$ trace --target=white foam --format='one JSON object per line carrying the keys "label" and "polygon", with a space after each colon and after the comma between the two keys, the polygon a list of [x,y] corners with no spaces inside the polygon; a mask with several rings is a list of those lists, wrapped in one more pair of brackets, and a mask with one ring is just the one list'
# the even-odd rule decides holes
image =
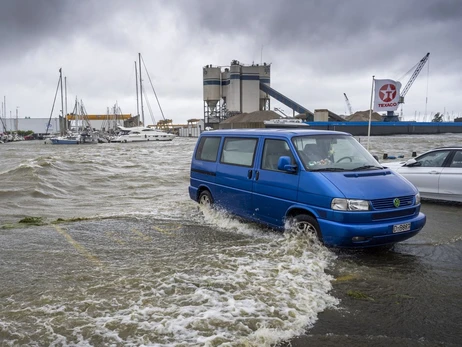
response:
{"label": "white foam", "polygon": [[[211,243],[204,252],[195,255],[193,263],[190,256],[178,257],[174,266],[156,267],[156,272],[152,272],[152,264],[140,264],[132,268],[127,264],[107,269],[108,273],[100,274],[105,280],[92,286],[82,285],[44,296],[37,302],[16,303],[22,307],[28,307],[27,317],[33,317],[35,330],[30,339],[43,335],[46,344],[85,346],[97,343],[108,345],[115,344],[157,346],[185,345],[248,345],[269,346],[302,333],[306,327],[314,324],[319,313],[327,308],[336,306],[339,301],[330,295],[332,277],[326,273],[326,269],[335,257],[332,253],[314,240],[300,234],[264,232],[256,228],[250,233],[243,232],[246,225],[220,215],[218,219],[225,226],[232,226],[226,232],[243,233],[244,239],[239,242]],[[21,322],[15,322],[1,329],[7,330],[12,342],[20,340],[14,337],[14,331],[21,331]],[[12,314],[15,303],[9,302],[7,311]]]}

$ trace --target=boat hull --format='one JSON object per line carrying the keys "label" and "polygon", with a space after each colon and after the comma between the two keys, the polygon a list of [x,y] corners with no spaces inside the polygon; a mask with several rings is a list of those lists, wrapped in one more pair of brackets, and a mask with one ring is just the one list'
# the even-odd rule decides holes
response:
{"label": "boat hull", "polygon": [[168,133],[145,127],[140,127],[128,128],[120,127],[121,133],[117,136],[112,139],[111,142],[120,142],[124,143],[133,142],[145,142],[154,141],[152,142],[161,141],[171,141],[177,136],[174,134]]}
{"label": "boat hull", "polygon": [[79,140],[75,139],[66,139],[52,138],[50,140],[52,144],[79,144],[80,142]]}
{"label": "boat hull", "polygon": [[121,143],[138,142],[147,142],[166,141],[171,141],[175,138],[174,137],[170,137],[146,138],[136,138],[125,136],[121,136],[119,137],[114,139],[109,142],[113,142],[117,143],[117,142]]}

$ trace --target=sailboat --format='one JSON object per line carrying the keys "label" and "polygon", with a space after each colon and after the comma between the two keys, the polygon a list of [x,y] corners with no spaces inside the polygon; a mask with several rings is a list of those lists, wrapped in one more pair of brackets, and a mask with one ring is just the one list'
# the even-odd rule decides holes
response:
{"label": "sailboat", "polygon": [[[61,125],[61,136],[50,137],[51,144],[91,144],[98,143],[98,134],[94,133],[88,120],[84,106],[82,101],[79,103],[76,97],[76,100],[73,112],[69,115],[75,126],[68,129],[67,117],[63,116],[60,123]],[[60,75],[58,85],[61,89],[61,109],[64,110],[64,108],[62,78],[62,68],[59,69]],[[56,101],[56,94],[55,99]],[[51,121],[51,114],[50,119]]]}
{"label": "sailboat", "polygon": [[177,136],[174,134],[168,133],[155,129],[155,128],[139,126],[140,127],[125,127],[119,126],[120,131],[118,135],[110,141],[113,142],[121,142],[125,143],[130,142],[158,141],[171,141]]}
{"label": "sailboat", "polygon": [[[145,122],[144,115],[143,88],[142,84],[141,67],[141,53],[138,53],[139,61],[139,69],[138,69],[135,61],[136,92],[137,104],[137,111],[138,125],[133,127],[128,127],[118,126],[119,131],[118,135],[112,138],[110,142],[137,142],[160,141],[171,141],[178,135],[171,133],[165,132],[156,128],[144,126]],[[160,110],[163,117],[163,112],[154,89],[152,86]],[[142,121],[140,124],[140,115],[139,108],[141,104],[141,113]],[[139,87],[138,84],[138,72],[139,74]],[[148,77],[151,82],[149,75],[148,73]],[[139,96],[138,93],[138,86],[139,88]]]}
{"label": "sailboat", "polygon": [[85,109],[81,100],[80,102],[76,99],[74,109],[72,113],[69,116],[71,123],[71,127],[66,132],[63,136],[54,137],[50,139],[53,144],[94,144],[98,143],[98,133],[94,132],[90,124],[86,115]]}

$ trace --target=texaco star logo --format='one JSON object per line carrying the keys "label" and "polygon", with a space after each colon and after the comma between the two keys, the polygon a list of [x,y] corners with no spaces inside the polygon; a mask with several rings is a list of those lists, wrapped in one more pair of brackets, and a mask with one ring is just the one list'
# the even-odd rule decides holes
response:
{"label": "texaco star logo", "polygon": [[397,93],[395,85],[391,84],[386,84],[382,86],[379,91],[379,95],[380,99],[384,102],[390,102],[396,97],[396,93]]}

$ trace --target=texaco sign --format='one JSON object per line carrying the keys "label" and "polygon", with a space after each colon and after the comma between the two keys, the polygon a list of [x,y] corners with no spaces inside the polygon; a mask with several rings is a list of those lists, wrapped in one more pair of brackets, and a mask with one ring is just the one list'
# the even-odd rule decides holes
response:
{"label": "texaco sign", "polygon": [[375,94],[374,111],[395,111],[398,107],[399,96],[401,84],[402,83],[391,80],[375,80]]}
{"label": "texaco sign", "polygon": [[395,85],[393,84],[386,84],[382,86],[379,91],[379,97],[384,103],[388,103],[392,101],[392,100],[396,98],[396,94],[397,94]]}

